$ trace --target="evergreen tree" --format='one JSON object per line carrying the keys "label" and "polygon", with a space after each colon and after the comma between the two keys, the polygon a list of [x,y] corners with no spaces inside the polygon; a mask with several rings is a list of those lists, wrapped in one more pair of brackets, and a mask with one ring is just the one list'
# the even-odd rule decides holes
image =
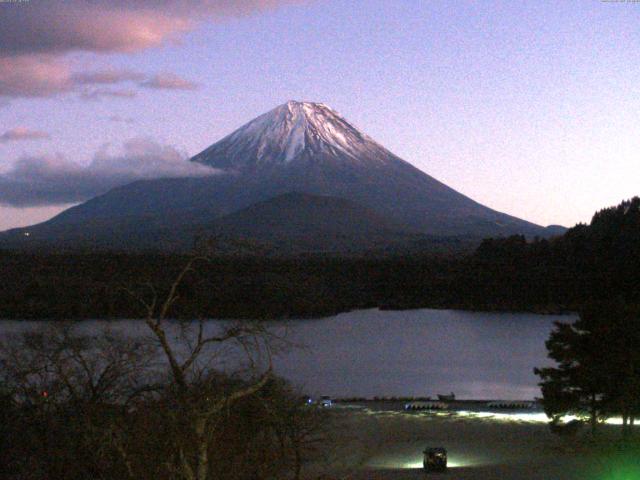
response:
{"label": "evergreen tree", "polygon": [[618,301],[590,305],[583,309],[578,320],[571,324],[557,322],[546,344],[550,358],[557,363],[556,367],[535,369],[535,373],[540,376],[545,411],[554,423],[563,415],[572,414],[582,417],[588,417],[594,433],[599,421],[611,415],[621,415],[624,423],[623,434],[628,434],[636,416],[640,413],[640,317],[637,311]]}

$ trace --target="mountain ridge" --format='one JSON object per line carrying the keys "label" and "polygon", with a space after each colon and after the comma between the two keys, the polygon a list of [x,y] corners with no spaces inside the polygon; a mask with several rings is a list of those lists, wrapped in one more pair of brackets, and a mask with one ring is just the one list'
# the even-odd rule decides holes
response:
{"label": "mountain ridge", "polygon": [[[206,177],[142,180],[119,187],[63,212],[47,222],[0,235],[0,240],[10,237],[12,245],[33,243],[38,238],[45,242],[73,244],[76,237],[102,245],[126,241],[127,237],[136,238],[152,247],[159,245],[160,232],[172,231],[171,236],[191,235],[195,226],[210,224],[216,219],[286,193],[294,192],[345,199],[371,211],[407,232],[417,232],[431,237],[464,236],[486,237],[519,234],[544,237],[558,232],[488,208],[456,191],[400,158],[357,129],[335,111],[323,104],[290,101],[252,120],[190,159],[217,169],[221,174]],[[29,232],[28,239],[20,236]]]}

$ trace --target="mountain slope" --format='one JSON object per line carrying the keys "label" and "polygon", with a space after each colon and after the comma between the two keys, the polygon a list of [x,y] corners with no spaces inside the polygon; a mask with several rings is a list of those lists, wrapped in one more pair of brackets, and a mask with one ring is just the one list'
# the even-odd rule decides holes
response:
{"label": "mountain slope", "polygon": [[480,236],[522,233],[532,235],[545,233],[539,226],[487,208],[450,188],[404,161],[359,131],[337,113],[325,105],[305,102],[289,102],[257,118],[194,157],[193,161],[240,175],[264,198],[275,193],[297,191],[348,198],[375,210],[408,226],[432,235],[446,235],[475,234]]}
{"label": "mountain slope", "polygon": [[227,237],[249,239],[260,242],[270,251],[281,253],[326,252],[337,253],[360,252],[394,244],[400,245],[421,238],[420,234],[413,234],[400,230],[398,226],[368,209],[348,200],[335,197],[313,195],[293,192],[277,196],[263,202],[259,202],[239,211],[218,219],[207,231],[213,234]]}
{"label": "mountain slope", "polygon": [[358,130],[333,110],[322,104],[291,101],[258,117],[197,155],[191,160],[220,170],[222,174],[199,178],[177,178],[140,181],[120,187],[68,210],[42,224],[1,234],[0,241],[14,245],[43,242],[73,246],[77,241],[89,245],[112,246],[133,244],[127,239],[135,239],[140,245],[163,248],[168,235],[174,242],[186,242],[194,229],[249,206],[291,192],[342,198],[369,210],[402,230],[417,232],[430,236],[504,236],[514,234],[547,236],[547,231],[542,227],[490,209],[453,190],[395,155]]}

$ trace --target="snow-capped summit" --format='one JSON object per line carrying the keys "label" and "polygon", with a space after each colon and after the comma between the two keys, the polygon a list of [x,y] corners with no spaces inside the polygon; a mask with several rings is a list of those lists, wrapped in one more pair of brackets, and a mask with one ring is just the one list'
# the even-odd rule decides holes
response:
{"label": "snow-capped summit", "polygon": [[[35,245],[34,239],[45,238],[53,242],[91,241],[114,247],[120,241],[126,250],[134,237],[151,245],[169,232],[191,246],[193,232],[210,229],[214,222],[221,222],[237,234],[286,245],[303,237],[321,251],[330,251],[340,238],[350,238],[347,249],[389,245],[400,238],[390,230],[403,232],[401,241],[405,242],[414,235],[481,237],[519,234],[544,236],[548,233],[541,227],[486,207],[463,195],[398,157],[357,129],[331,108],[319,103],[290,101],[256,118],[191,159],[230,173],[190,178],[167,178],[133,182],[69,209],[42,225],[29,227],[29,243]],[[11,233],[18,245],[23,245],[26,237],[22,229]]]}
{"label": "snow-capped summit", "polygon": [[194,157],[192,160],[217,168],[235,170],[264,167],[309,161],[317,161],[322,157],[331,157],[334,162],[338,159],[343,162],[374,162],[378,163],[388,161],[392,155],[383,147],[357,129],[327,105],[320,103],[289,101],[256,118]]}

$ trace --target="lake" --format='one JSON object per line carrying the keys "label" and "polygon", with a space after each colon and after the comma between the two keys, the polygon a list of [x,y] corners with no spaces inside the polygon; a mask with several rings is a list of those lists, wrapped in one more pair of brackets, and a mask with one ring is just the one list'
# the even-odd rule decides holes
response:
{"label": "lake", "polygon": [[[549,365],[544,344],[555,321],[572,321],[575,317],[527,314],[487,313],[427,309],[400,311],[382,311],[373,309],[349,312],[322,319],[271,322],[276,329],[286,329],[288,340],[305,347],[292,349],[274,359],[276,371],[311,395],[328,395],[336,397],[411,396],[434,396],[439,393],[454,392],[460,399],[533,399],[541,394],[532,368]],[[146,331],[141,321],[113,321],[114,327],[135,334]],[[34,328],[36,322],[3,321],[0,327],[4,333]],[[86,321],[87,328],[106,323],[102,321]]]}
{"label": "lake", "polygon": [[290,331],[293,339],[309,346],[306,350],[295,350],[277,361],[277,368],[286,377],[313,393],[335,396],[434,396],[438,393],[454,392],[458,398],[481,399],[532,399],[541,394],[532,368],[551,364],[546,355],[545,342],[555,321],[572,321],[575,317],[525,314],[487,313],[422,309],[421,310],[391,311],[368,310],[351,312],[324,319],[298,322]]}

